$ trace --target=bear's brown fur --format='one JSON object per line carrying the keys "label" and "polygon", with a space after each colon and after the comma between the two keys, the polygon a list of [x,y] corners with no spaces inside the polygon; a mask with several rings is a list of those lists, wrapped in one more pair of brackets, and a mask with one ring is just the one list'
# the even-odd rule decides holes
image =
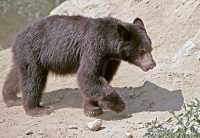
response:
{"label": "bear's brown fur", "polygon": [[23,105],[27,114],[32,115],[44,114],[49,113],[49,109],[40,107],[42,92],[45,87],[46,82],[49,71],[59,74],[65,74],[78,73],[77,78],[81,93],[83,97],[85,114],[92,116],[96,116],[103,113],[102,109],[107,108],[116,112],[120,112],[124,110],[125,104],[121,98],[109,84],[117,70],[120,64],[120,61],[123,60],[135,65],[139,66],[142,70],[147,71],[155,66],[155,63],[151,55],[152,48],[151,45],[151,41],[147,34],[142,19],[137,18],[131,23],[126,23],[114,18],[109,17],[105,18],[90,18],[79,16],[51,16],[44,18],[29,26],[23,31],[17,35],[15,42],[12,48],[14,62],[3,88],[3,96],[5,103],[9,106],[13,106],[17,96],[17,92],[21,90],[22,92]]}

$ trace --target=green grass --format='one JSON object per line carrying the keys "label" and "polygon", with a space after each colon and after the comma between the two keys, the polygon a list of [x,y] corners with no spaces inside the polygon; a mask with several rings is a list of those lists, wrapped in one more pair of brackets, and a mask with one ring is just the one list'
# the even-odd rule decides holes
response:
{"label": "green grass", "polygon": [[152,121],[152,122],[146,124],[147,130],[147,131],[144,136],[144,138],[200,138],[200,101],[197,99],[196,99],[189,104],[185,104],[183,107],[183,112],[178,114],[173,113],[175,112],[169,112],[173,115],[168,120],[162,123],[159,123],[157,119]]}

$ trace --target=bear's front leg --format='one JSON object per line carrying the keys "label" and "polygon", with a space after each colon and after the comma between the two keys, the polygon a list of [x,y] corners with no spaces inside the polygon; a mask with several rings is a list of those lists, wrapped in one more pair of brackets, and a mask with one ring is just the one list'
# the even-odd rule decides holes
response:
{"label": "bear's front leg", "polygon": [[125,108],[125,104],[121,98],[116,92],[101,75],[101,71],[100,71],[102,63],[97,60],[90,61],[88,58],[88,60],[84,60],[81,64],[78,71],[78,82],[80,89],[82,96],[83,94],[84,106],[84,112],[87,116],[91,116],[92,117],[97,116],[103,113],[103,109],[109,109],[116,112],[120,112],[124,110]]}

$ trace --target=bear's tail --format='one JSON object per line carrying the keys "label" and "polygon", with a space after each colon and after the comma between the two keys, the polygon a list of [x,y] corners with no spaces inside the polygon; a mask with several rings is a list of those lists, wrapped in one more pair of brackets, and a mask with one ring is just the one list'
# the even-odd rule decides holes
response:
{"label": "bear's tail", "polygon": [[3,99],[6,104],[8,107],[13,106],[17,104],[17,94],[20,90],[19,81],[19,74],[17,66],[14,64],[13,64],[6,79],[4,83],[3,88],[2,95],[3,93]]}

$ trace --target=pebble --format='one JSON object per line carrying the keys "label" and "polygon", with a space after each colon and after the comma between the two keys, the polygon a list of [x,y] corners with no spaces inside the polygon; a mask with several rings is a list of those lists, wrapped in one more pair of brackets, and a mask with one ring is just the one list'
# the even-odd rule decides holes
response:
{"label": "pebble", "polygon": [[79,128],[75,125],[70,125],[69,124],[68,129],[77,129]]}
{"label": "pebble", "polygon": [[101,129],[102,124],[102,120],[101,119],[97,119],[93,121],[88,123],[88,125],[87,125],[89,129],[93,131],[97,131]]}
{"label": "pebble", "polygon": [[5,119],[0,119],[0,123],[4,123],[5,121]]}
{"label": "pebble", "polygon": [[130,132],[126,132],[126,134],[127,138],[133,138],[133,136]]}
{"label": "pebble", "polygon": [[34,133],[30,130],[28,130],[24,133],[27,135],[32,135]]}

